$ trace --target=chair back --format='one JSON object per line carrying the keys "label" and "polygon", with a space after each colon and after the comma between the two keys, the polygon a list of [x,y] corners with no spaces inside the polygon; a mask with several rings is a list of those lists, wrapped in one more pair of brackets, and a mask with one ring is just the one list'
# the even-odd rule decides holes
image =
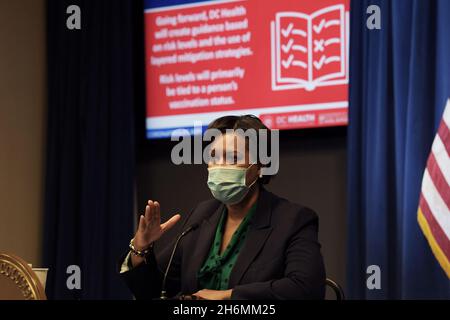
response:
{"label": "chair back", "polygon": [[44,288],[35,272],[32,269],[23,259],[12,254],[0,253],[0,300],[46,300]]}
{"label": "chair back", "polygon": [[329,278],[327,278],[326,281],[326,285],[332,289],[335,294],[336,298],[337,301],[345,300],[345,297],[344,292],[342,288],[338,283],[333,280]]}

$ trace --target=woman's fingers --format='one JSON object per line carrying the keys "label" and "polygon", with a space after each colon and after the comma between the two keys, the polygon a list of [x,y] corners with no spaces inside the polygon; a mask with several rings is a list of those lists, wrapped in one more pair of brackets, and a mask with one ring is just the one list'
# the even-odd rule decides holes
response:
{"label": "woman's fingers", "polygon": [[159,225],[161,223],[160,206],[158,202],[156,200],[153,204],[154,206],[154,215],[155,223],[157,223]]}
{"label": "woman's fingers", "polygon": [[151,220],[151,209],[150,205],[151,201],[148,201],[148,203],[145,209],[145,219],[147,224],[149,224]]}
{"label": "woman's fingers", "polygon": [[175,214],[177,215],[172,216],[168,221],[162,224],[161,225],[162,232],[164,232],[170,229],[171,228],[180,220],[181,216],[179,214]]}
{"label": "woman's fingers", "polygon": [[155,209],[155,202],[151,200],[149,200],[148,205],[149,203],[150,211],[150,223],[153,225],[159,224],[157,220]]}
{"label": "woman's fingers", "polygon": [[[179,220],[181,216],[178,214],[172,217],[165,223],[161,224],[161,219],[160,204],[156,201],[148,200],[148,202],[145,211],[144,220],[142,224],[144,229],[148,226],[151,227],[156,226],[160,226],[163,233],[173,227]],[[139,226],[141,228],[141,220]]]}
{"label": "woman's fingers", "polygon": [[146,227],[146,220],[144,215],[140,215],[139,221],[138,228],[140,231],[145,231]]}

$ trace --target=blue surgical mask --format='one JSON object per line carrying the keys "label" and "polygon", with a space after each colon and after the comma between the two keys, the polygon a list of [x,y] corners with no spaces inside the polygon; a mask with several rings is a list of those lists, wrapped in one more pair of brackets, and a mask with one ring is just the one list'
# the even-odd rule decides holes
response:
{"label": "blue surgical mask", "polygon": [[249,191],[250,187],[259,179],[255,179],[248,187],[246,184],[246,177],[247,171],[253,164],[246,168],[227,166],[220,166],[208,168],[208,180],[207,184],[210,189],[213,197],[225,204],[230,205],[238,203],[243,200]]}

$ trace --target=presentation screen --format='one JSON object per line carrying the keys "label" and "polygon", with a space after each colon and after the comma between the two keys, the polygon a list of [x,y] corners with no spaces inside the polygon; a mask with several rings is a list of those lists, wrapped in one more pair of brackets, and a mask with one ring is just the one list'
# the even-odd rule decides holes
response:
{"label": "presentation screen", "polygon": [[206,126],[214,119],[224,115],[255,114],[271,129],[294,129],[346,125],[348,121],[347,109],[348,99],[349,0],[246,0],[196,1],[145,1],[146,111],[147,138],[160,138],[169,137],[174,129],[183,128],[192,133],[195,126]]}

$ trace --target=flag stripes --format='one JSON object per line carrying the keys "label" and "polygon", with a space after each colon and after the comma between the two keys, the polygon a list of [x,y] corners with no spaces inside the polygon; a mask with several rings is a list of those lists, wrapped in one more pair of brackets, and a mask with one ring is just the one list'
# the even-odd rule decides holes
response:
{"label": "flag stripes", "polygon": [[418,223],[428,241],[433,253],[450,280],[450,156],[450,100],[448,100],[438,131],[434,139],[423,177],[418,212]]}

